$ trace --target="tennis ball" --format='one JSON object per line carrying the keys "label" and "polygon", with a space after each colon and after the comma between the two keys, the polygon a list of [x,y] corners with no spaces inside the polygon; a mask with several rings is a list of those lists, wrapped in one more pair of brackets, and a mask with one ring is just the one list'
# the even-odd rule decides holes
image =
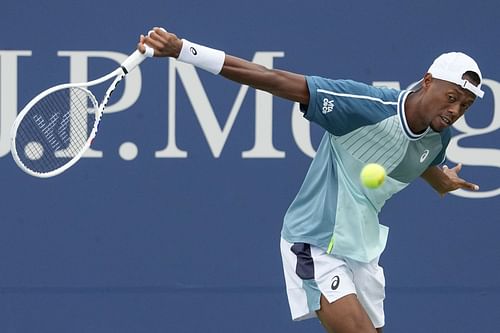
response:
{"label": "tennis ball", "polygon": [[384,167],[379,164],[375,163],[369,163],[364,166],[360,174],[360,178],[361,182],[365,187],[373,189],[379,187],[384,182],[386,174]]}

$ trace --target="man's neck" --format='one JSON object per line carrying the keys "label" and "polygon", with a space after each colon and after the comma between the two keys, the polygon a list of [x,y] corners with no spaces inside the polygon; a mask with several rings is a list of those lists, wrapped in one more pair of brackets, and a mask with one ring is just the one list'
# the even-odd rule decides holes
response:
{"label": "man's neck", "polygon": [[419,92],[411,92],[408,96],[405,102],[405,116],[409,127],[413,133],[418,134],[424,132],[428,128],[428,124],[426,124],[424,118],[421,113],[425,112],[420,105]]}

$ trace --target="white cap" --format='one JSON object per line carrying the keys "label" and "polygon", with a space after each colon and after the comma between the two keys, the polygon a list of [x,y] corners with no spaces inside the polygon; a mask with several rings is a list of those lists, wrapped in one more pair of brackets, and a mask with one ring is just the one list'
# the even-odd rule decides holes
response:
{"label": "white cap", "polygon": [[[432,74],[432,77],[454,83],[470,91],[480,98],[482,98],[484,94],[484,90],[481,90],[482,80],[481,72],[476,62],[472,58],[465,54],[460,52],[452,52],[448,53],[445,53],[436,58],[430,67],[428,73]],[[462,78],[464,74],[469,71],[474,72],[479,76],[480,80],[479,84],[476,86],[467,80]]]}

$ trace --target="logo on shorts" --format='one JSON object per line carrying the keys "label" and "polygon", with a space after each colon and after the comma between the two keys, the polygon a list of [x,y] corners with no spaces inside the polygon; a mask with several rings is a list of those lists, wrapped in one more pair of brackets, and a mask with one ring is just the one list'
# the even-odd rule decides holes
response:
{"label": "logo on shorts", "polygon": [[332,290],[336,290],[339,286],[340,282],[340,278],[337,274],[337,276],[334,276],[332,280],[331,287]]}
{"label": "logo on shorts", "polygon": [[190,52],[195,56],[196,56],[198,52],[197,51],[194,47],[190,47]]}

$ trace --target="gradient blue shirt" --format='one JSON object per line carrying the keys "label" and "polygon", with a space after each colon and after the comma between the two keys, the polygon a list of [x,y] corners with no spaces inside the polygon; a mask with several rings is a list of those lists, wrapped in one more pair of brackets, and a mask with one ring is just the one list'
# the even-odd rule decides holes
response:
{"label": "gradient blue shirt", "polygon": [[[413,180],[421,175],[429,166],[439,164],[444,160],[446,148],[450,139],[449,128],[439,133],[429,128],[422,134],[413,133],[407,124],[404,105],[407,97],[411,92],[385,88],[380,88],[349,80],[331,80],[318,77],[306,77],[311,99],[308,106],[301,106],[305,118],[320,125],[326,130],[298,194],[286,212],[281,236],[290,243],[303,242],[317,246],[330,253],[367,263],[379,256],[385,249],[389,228],[379,223],[378,214],[388,198],[404,188]],[[359,177],[362,167],[367,163],[379,163],[387,170],[387,177],[382,186],[376,189],[368,189],[361,185]]]}

